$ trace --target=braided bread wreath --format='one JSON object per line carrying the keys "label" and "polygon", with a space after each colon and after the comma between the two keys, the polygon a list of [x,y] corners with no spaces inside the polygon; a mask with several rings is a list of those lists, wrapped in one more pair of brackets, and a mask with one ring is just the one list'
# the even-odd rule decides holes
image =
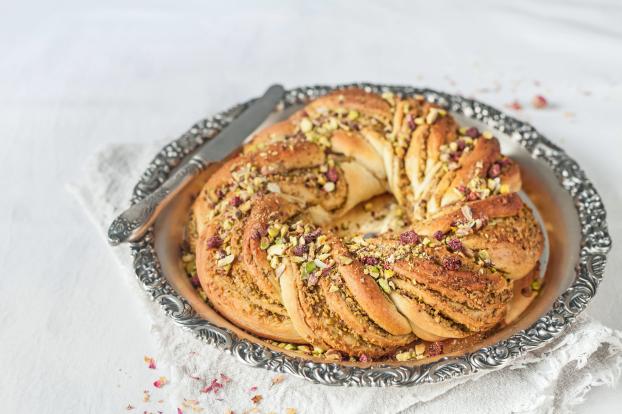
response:
{"label": "braided bread wreath", "polygon": [[196,261],[196,272],[205,298],[215,309],[235,325],[259,337],[279,342],[281,346],[331,358],[366,361],[388,359],[407,360],[439,355],[447,341],[481,335],[516,318],[536,295],[538,262],[543,250],[543,235],[533,214],[517,194],[522,184],[518,165],[501,154],[498,139],[474,128],[461,128],[445,110],[425,101],[423,97],[401,98],[388,93],[381,96],[358,89],[343,89],[318,98],[286,120],[263,129],[244,145],[240,154],[226,161],[206,182],[192,207],[186,238]]}

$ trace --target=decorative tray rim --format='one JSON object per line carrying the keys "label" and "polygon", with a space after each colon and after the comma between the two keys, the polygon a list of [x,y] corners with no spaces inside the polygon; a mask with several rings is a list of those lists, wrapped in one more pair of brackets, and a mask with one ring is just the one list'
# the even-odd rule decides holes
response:
{"label": "decorative tray rim", "polygon": [[[562,334],[583,310],[595,295],[603,274],[611,242],[606,223],[606,212],[600,196],[577,162],[543,136],[533,127],[479,101],[424,88],[363,83],[332,86],[309,86],[287,90],[283,102],[284,107],[299,104],[334,90],[350,87],[359,87],[376,93],[389,92],[404,95],[422,95],[452,111],[483,123],[489,127],[506,134],[530,153],[532,157],[542,160],[556,176],[559,184],[573,199],[578,216],[581,233],[580,251],[573,282],[555,301],[549,311],[527,328],[502,341],[461,356],[448,356],[426,364],[414,366],[388,366],[352,367],[333,362],[319,363],[288,355],[238,337],[235,333],[215,325],[199,316],[182,296],[178,294],[165,278],[155,249],[153,227],[139,240],[130,245],[134,269],[139,282],[152,301],[157,303],[175,324],[194,333],[201,340],[233,355],[247,365],[295,375],[318,384],[352,386],[405,386],[423,383],[433,383],[482,371],[498,369],[525,353],[543,346]],[[196,123],[184,134],[161,149],[145,170],[133,191],[131,203],[135,203],[159,187],[177,165],[200,145],[213,137],[254,100],[249,100]]]}

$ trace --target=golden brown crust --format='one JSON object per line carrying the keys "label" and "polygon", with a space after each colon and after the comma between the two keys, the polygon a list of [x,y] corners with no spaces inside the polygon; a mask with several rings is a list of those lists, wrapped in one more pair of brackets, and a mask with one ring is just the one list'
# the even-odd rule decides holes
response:
{"label": "golden brown crust", "polygon": [[[534,273],[545,241],[533,214],[516,193],[522,187],[519,166],[501,153],[498,139],[474,129],[459,128],[453,117],[440,107],[418,98],[383,97],[358,89],[344,89],[316,99],[288,119],[259,131],[243,148],[241,153],[226,161],[207,181],[192,208],[198,277],[212,306],[236,325],[257,335],[285,342],[303,343],[349,355],[384,356],[412,343],[417,337],[429,341],[464,337],[484,332],[516,316],[530,300],[511,300]],[[388,189],[399,206],[394,208],[390,197],[382,196]]]}

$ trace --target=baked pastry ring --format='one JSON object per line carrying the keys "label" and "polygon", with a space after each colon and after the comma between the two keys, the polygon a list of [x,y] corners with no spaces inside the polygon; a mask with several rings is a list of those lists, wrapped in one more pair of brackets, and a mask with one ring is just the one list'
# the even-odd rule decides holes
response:
{"label": "baked pastry ring", "polygon": [[[389,94],[381,96],[358,89],[344,89],[319,98],[284,121],[259,131],[243,148],[241,153],[223,164],[206,182],[192,207],[191,224],[196,238],[191,238],[200,284],[214,308],[239,327],[262,337],[289,343],[308,343],[325,350],[333,349],[343,354],[382,357],[396,352],[419,338],[428,341],[465,337],[492,329],[505,319],[516,281],[532,276],[543,250],[543,236],[533,214],[516,193],[522,187],[518,165],[500,153],[499,140],[474,128],[461,128],[445,110],[420,98],[402,98]],[[363,231],[368,221],[368,207],[375,203],[396,213],[383,218],[381,232]]]}

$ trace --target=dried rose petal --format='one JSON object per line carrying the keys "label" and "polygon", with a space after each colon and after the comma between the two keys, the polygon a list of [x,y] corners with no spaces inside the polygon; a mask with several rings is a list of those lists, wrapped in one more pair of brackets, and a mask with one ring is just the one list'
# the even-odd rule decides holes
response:
{"label": "dried rose petal", "polygon": [[521,289],[521,294],[526,297],[530,297],[532,293],[532,291],[531,286],[526,286]]}
{"label": "dried rose petal", "polygon": [[361,354],[359,357],[359,361],[362,362],[368,362],[369,360],[368,356],[364,354]]}
{"label": "dried rose petal", "polygon": [[499,176],[501,172],[501,166],[499,163],[495,163],[489,168],[488,175],[491,178],[495,178]]}
{"label": "dried rose petal", "polygon": [[168,382],[167,378],[163,376],[162,376],[157,379],[159,380],[154,381],[153,386],[157,388],[161,388],[167,384]]}
{"label": "dried rose petal", "polygon": [[226,375],[222,373],[220,374],[221,380],[225,383],[227,383],[231,381],[231,378]]}
{"label": "dried rose petal", "polygon": [[475,201],[479,199],[479,197],[478,193],[474,192],[469,192],[467,195],[467,200],[470,201]]}
{"label": "dried rose petal", "polygon": [[417,244],[419,241],[419,237],[414,230],[410,230],[400,234],[400,242],[403,244]]}
{"label": "dried rose petal", "polygon": [[211,236],[207,241],[207,247],[211,249],[220,247],[221,246],[223,242],[221,238],[218,236]]}
{"label": "dried rose petal", "polygon": [[476,138],[480,135],[478,129],[474,127],[470,127],[466,132],[465,134],[470,137],[472,138]]}
{"label": "dried rose petal", "polygon": [[336,183],[339,179],[339,174],[336,168],[330,168],[325,174],[327,180],[331,182]]}
{"label": "dried rose petal", "polygon": [[459,161],[460,158],[462,154],[459,152],[455,152],[450,155],[451,160],[455,162]]}
{"label": "dried rose petal", "polygon": [[409,113],[406,117],[406,121],[408,126],[411,130],[415,130],[416,129],[416,125],[413,118],[411,114]]}
{"label": "dried rose petal", "polygon": [[433,236],[436,240],[441,241],[444,237],[445,233],[442,231],[439,230],[435,232]]}
{"label": "dried rose petal", "polygon": [[469,190],[466,186],[461,184],[462,185],[460,185],[456,187],[457,191],[461,193],[462,194],[466,195],[469,191]]}
{"label": "dried rose petal", "polygon": [[443,259],[442,266],[447,270],[454,271],[459,269],[462,263],[461,262],[460,258],[456,256],[450,256]]}
{"label": "dried rose petal", "polygon": [[379,263],[379,259],[375,257],[368,256],[361,258],[362,263],[366,265],[378,265]]}
{"label": "dried rose petal", "polygon": [[147,356],[144,357],[144,362],[148,364],[148,368],[151,369],[156,369],[156,366],[155,359],[151,357]]}
{"label": "dried rose petal", "polygon": [[183,411],[179,408],[177,408],[177,414],[183,414]]}
{"label": "dried rose petal", "polygon": [[212,379],[211,383],[207,386],[202,389],[201,390],[202,393],[209,393],[213,391],[215,395],[216,394],[217,394],[220,389],[224,386],[220,383],[219,383],[217,379]]}
{"label": "dried rose petal", "polygon": [[461,242],[459,239],[453,238],[455,239],[452,239],[447,242],[447,246],[448,246],[450,250],[455,251],[453,252],[462,250],[463,247]]}
{"label": "dried rose petal", "polygon": [[532,104],[534,108],[540,109],[544,108],[548,106],[548,102],[544,96],[540,95],[536,95],[532,100]]}
{"label": "dried rose petal", "polygon": [[458,139],[460,140],[457,140],[457,147],[459,151],[463,151],[464,150],[466,146],[466,142],[462,139]]}
{"label": "dried rose petal", "polygon": [[256,386],[252,386],[249,390],[249,392],[254,392],[259,388]]}
{"label": "dried rose petal", "polygon": [[231,198],[229,202],[231,206],[236,207],[237,207],[242,204],[243,200],[238,196],[233,196],[235,197]]}
{"label": "dried rose petal", "polygon": [[443,343],[441,342],[433,342],[429,344],[427,348],[428,356],[433,357],[442,354],[443,350]]}
{"label": "dried rose petal", "polygon": [[[191,282],[193,286],[194,288],[195,286],[195,288],[200,286],[200,281],[198,277],[199,276],[194,276],[191,278]],[[151,368],[151,365],[148,367]]]}
{"label": "dried rose petal", "polygon": [[521,109],[522,111],[522,105],[516,100],[507,105],[509,106],[508,107],[514,110],[520,111]]}
{"label": "dried rose petal", "polygon": [[321,233],[321,229],[317,229],[309,233],[304,235],[304,239],[306,243],[309,243],[316,240],[319,236]]}
{"label": "dried rose petal", "polygon": [[299,245],[293,248],[293,254],[297,256],[302,256],[308,252],[309,250],[309,246],[305,244],[306,245]]}

